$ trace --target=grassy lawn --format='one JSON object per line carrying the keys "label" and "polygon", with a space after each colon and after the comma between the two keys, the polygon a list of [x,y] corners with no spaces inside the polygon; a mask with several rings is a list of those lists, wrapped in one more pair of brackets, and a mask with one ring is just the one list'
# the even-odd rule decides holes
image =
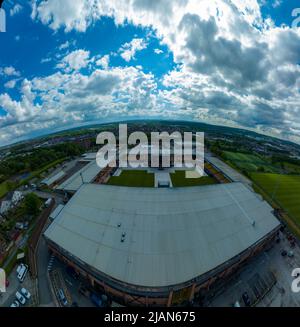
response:
{"label": "grassy lawn", "polygon": [[11,257],[10,261],[7,260],[3,266],[7,275],[8,277],[16,265],[17,263],[17,255],[20,253],[24,253],[25,257],[25,261],[27,259],[28,251],[28,247],[27,245],[21,249],[18,249],[15,254]]}
{"label": "grassy lawn", "polygon": [[1,183],[0,186],[0,198],[1,198],[6,195],[7,192],[9,191],[7,181],[5,181]]}
{"label": "grassy lawn", "polygon": [[252,180],[262,188],[271,198],[274,194],[274,199],[294,220],[300,227],[300,176],[296,175],[264,174],[266,173],[252,173],[251,176]]}
{"label": "grassy lawn", "polygon": [[249,154],[231,152],[227,151],[224,151],[225,159],[229,161],[240,170],[244,170],[250,172],[255,172],[262,168],[264,169],[264,172],[273,173],[277,173],[279,168],[273,166],[272,164],[258,156]]}
{"label": "grassy lawn", "polygon": [[216,184],[217,183],[214,178],[206,176],[205,176],[198,178],[186,178],[185,175],[185,171],[175,171],[177,172],[173,173],[170,174],[173,186],[175,187],[194,186],[207,185]]}
{"label": "grassy lawn", "polygon": [[111,185],[127,186],[136,187],[154,187],[154,174],[150,173],[147,173],[147,171],[137,170],[123,170],[120,176],[114,176],[109,179],[108,184]]}

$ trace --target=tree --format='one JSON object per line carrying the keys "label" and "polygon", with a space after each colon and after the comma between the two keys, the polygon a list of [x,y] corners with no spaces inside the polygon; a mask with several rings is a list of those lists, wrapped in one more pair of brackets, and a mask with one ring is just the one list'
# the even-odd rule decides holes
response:
{"label": "tree", "polygon": [[261,173],[265,172],[265,168],[263,166],[259,166],[257,169],[257,172],[263,172]]}
{"label": "tree", "polygon": [[6,182],[7,188],[8,191],[12,191],[17,187],[17,183],[13,181],[9,180]]}
{"label": "tree", "polygon": [[34,215],[35,215],[38,213],[40,205],[40,200],[37,195],[33,193],[30,193],[25,196],[25,206],[27,214]]}

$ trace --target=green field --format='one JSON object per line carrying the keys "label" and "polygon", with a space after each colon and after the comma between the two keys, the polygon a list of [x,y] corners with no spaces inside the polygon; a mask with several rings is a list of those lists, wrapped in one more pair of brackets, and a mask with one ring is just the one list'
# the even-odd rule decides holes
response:
{"label": "green field", "polygon": [[251,179],[257,184],[287,212],[291,218],[295,220],[296,223],[300,224],[300,176],[296,175],[264,174],[266,173],[251,173]]}
{"label": "green field", "polygon": [[0,198],[4,196],[9,190],[7,181],[5,181],[1,183],[0,186]]}
{"label": "green field", "polygon": [[205,176],[198,178],[186,178],[185,175],[185,171],[175,171],[177,172],[173,173],[170,174],[173,186],[175,187],[192,186],[208,185],[217,183],[214,178],[206,176]]}
{"label": "green field", "polygon": [[278,172],[278,168],[273,166],[273,165],[266,160],[258,156],[249,154],[239,153],[224,151],[223,153],[226,160],[230,161],[234,166],[241,170],[243,170],[249,172],[256,172],[263,169],[263,172],[272,173],[276,173]]}
{"label": "green field", "polygon": [[114,176],[110,178],[107,184],[112,185],[126,186],[137,187],[154,187],[154,174],[150,173],[147,173],[147,171],[139,170],[123,170],[121,174],[118,176]]}

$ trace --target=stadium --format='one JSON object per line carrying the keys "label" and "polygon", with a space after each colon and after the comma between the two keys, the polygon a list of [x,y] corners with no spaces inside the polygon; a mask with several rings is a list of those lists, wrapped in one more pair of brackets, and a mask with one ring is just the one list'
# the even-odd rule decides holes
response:
{"label": "stadium", "polygon": [[91,181],[82,184],[64,207],[59,210],[44,235],[51,252],[85,278],[95,290],[106,294],[119,304],[130,306],[172,306],[188,304],[198,297],[202,296],[216,283],[224,281],[252,257],[272,244],[281,225],[275,217],[270,206],[246,184],[238,181],[222,184],[187,187],[153,188],[96,184]]}

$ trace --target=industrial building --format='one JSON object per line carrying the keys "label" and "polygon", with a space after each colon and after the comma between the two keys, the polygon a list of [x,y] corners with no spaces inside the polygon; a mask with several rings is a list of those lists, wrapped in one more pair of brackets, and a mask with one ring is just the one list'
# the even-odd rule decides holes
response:
{"label": "industrial building", "polygon": [[61,208],[44,234],[50,250],[58,257],[72,267],[90,282],[95,289],[108,295],[117,302],[126,305],[157,306],[171,306],[186,303],[203,294],[217,281],[224,280],[250,258],[270,244],[280,228],[280,224],[273,214],[272,209],[262,198],[242,183],[234,183],[178,188],[140,188],[103,185],[87,183],[81,185],[67,204]]}

